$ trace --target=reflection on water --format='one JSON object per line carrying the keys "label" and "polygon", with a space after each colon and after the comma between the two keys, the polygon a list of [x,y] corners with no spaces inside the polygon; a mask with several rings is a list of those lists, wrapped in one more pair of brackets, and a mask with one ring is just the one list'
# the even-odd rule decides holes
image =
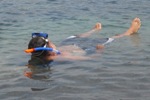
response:
{"label": "reflection on water", "polygon": [[132,42],[135,46],[139,46],[141,41],[140,38],[139,33],[135,34],[132,34],[134,35],[130,36]]}
{"label": "reflection on water", "polygon": [[50,67],[52,66],[48,65],[50,66],[40,65],[35,66],[37,65],[27,65],[28,67],[28,71],[27,69],[24,73],[25,76],[31,78],[31,79],[40,80],[49,79],[50,77],[51,71]]}
{"label": "reflection on water", "polygon": [[[51,78],[51,73],[52,75],[51,71],[52,73],[51,66],[49,65],[39,65],[35,66],[37,65],[32,65],[28,64],[27,67],[28,68],[24,70],[24,76],[34,80],[45,81],[47,81],[47,79],[49,83],[50,82],[49,79],[50,80],[53,81],[49,78]],[[47,89],[49,88],[47,88],[43,87],[45,88],[41,87],[31,87],[31,90],[34,91],[43,91]]]}
{"label": "reflection on water", "polygon": [[[34,80],[38,80],[43,81],[50,80],[51,76],[51,71],[50,67],[44,68],[46,67],[41,68],[35,67],[37,66],[28,65],[28,68],[30,68],[24,71],[24,76],[28,77],[29,78]],[[43,91],[47,89],[49,88],[47,88],[43,87],[45,88],[35,87],[31,87],[31,90],[34,91]]]}
{"label": "reflection on water", "polygon": [[27,66],[29,70],[26,70],[24,73],[25,76],[32,79],[39,80],[49,79],[50,75],[51,69],[50,69],[53,63],[53,60],[49,61],[47,61],[41,58],[42,57],[34,56],[29,57],[31,58],[28,62]]}

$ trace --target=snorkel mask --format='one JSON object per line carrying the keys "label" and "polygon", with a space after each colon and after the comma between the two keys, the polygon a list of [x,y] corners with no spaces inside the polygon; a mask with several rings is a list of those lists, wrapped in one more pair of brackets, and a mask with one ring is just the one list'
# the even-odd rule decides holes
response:
{"label": "snorkel mask", "polygon": [[[61,54],[60,51],[57,50],[52,48],[49,48],[45,46],[44,47],[40,47],[28,49],[25,50],[26,53],[32,53],[36,51],[48,51],[55,52],[57,54]],[[39,33],[32,33],[32,38],[38,37],[42,37],[47,43],[48,41],[48,34],[46,33],[41,32]]]}
{"label": "snorkel mask", "polygon": [[32,33],[32,38],[39,37],[43,37],[47,43],[48,41],[48,34],[46,33],[41,32],[39,33]]}

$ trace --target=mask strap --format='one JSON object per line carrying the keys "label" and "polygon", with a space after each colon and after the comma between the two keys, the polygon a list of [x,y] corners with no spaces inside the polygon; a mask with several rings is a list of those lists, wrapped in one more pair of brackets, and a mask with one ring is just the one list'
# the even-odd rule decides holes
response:
{"label": "mask strap", "polygon": [[44,37],[40,37],[46,41],[46,44],[42,47],[46,48],[47,47],[48,39],[45,39]]}

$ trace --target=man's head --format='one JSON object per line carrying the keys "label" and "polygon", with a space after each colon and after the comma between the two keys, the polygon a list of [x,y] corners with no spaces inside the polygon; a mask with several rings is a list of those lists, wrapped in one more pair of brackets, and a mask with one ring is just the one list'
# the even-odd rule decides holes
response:
{"label": "man's head", "polygon": [[[28,45],[28,49],[40,47],[46,47],[47,45],[47,44],[46,40],[42,37],[35,37],[31,39]],[[47,52],[48,51],[35,51],[37,52],[33,52],[32,55],[33,56],[42,57],[46,56]]]}

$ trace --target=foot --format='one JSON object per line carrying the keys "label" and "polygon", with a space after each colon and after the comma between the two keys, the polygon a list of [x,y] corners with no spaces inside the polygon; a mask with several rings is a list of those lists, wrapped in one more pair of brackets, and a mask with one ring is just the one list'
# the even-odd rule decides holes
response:
{"label": "foot", "polygon": [[94,29],[99,30],[101,30],[102,26],[101,23],[96,23],[94,27]]}
{"label": "foot", "polygon": [[131,35],[135,33],[137,33],[140,28],[141,24],[141,22],[139,18],[134,18],[129,29],[128,30],[125,34],[126,35]]}

